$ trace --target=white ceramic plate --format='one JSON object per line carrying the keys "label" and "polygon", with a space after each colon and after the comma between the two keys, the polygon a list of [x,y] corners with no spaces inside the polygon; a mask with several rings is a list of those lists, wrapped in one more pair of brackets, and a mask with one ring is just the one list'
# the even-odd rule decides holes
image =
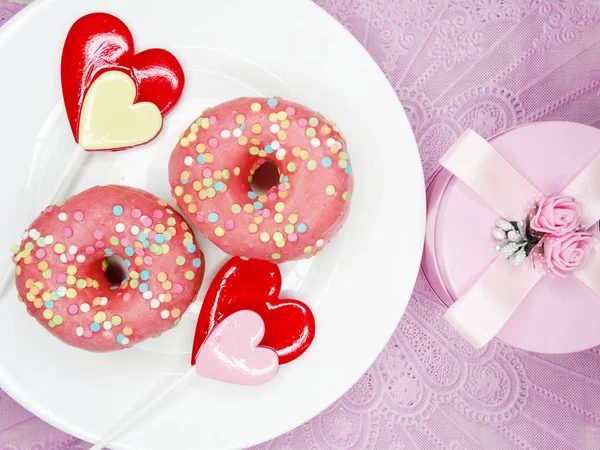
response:
{"label": "white ceramic plate", "polygon": [[[60,175],[79,150],[72,138],[62,103],[59,72],[62,43],[71,24],[80,16],[97,10],[118,15],[132,30],[138,51],[152,47],[166,47],[179,58],[186,72],[186,85],[180,104],[167,116],[160,136],[148,145],[118,153],[98,153],[90,155],[78,181],[69,187],[70,194],[98,184],[119,183],[143,188],[168,200],[167,161],[180,133],[205,107],[242,95],[277,95],[309,105],[337,122],[346,135],[355,175],[355,191],[351,215],[344,229],[318,258],[282,266],[285,292],[310,304],[317,319],[317,337],[306,355],[283,367],[273,381],[259,387],[233,386],[198,377],[138,425],[112,443],[115,449],[219,449],[243,447],[275,437],[319,413],[349,389],[370,366],[393,332],[406,307],[419,266],[424,229],[424,185],[418,153],[408,121],[395,94],[375,62],[341,25],[308,0],[239,0],[209,1],[192,0],[44,0],[33,3],[0,30],[0,147],[2,154],[0,248],[8,249],[44,206]],[[87,441],[95,441],[158,382],[167,382],[185,370],[200,304],[194,304],[177,329],[132,349],[110,354],[94,354],[71,348],[52,337],[27,315],[13,288],[0,299],[0,385],[21,404],[54,425]],[[201,238],[207,262],[206,286],[226,256]],[[1,261],[8,271],[8,256]]]}

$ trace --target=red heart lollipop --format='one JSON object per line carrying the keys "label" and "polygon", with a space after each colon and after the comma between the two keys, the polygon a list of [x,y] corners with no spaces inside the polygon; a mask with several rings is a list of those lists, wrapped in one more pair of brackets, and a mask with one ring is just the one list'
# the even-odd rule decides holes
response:
{"label": "red heart lollipop", "polygon": [[196,329],[192,352],[192,366],[202,344],[213,329],[225,318],[240,310],[251,310],[260,315],[264,322],[266,330],[260,345],[271,348],[278,354],[280,364],[288,363],[301,355],[313,342],[315,331],[315,323],[313,315],[309,307],[300,301],[288,299],[279,299],[281,284],[281,276],[278,266],[267,261],[252,259],[247,260],[239,257],[233,257],[223,266],[212,281],[202,305]]}
{"label": "red heart lollipop", "polygon": [[117,70],[129,75],[135,84],[137,92],[136,102],[149,102],[155,105],[163,116],[174,106],[180,97],[184,86],[184,72],[178,60],[169,52],[163,49],[150,49],[134,55],[134,40],[129,29],[120,19],[105,13],[93,13],[82,17],[75,22],[68,33],[63,49],[61,64],[61,76],[64,101],[68,118],[75,140],[79,143],[79,123],[82,108],[87,91],[98,76],[110,70]]}

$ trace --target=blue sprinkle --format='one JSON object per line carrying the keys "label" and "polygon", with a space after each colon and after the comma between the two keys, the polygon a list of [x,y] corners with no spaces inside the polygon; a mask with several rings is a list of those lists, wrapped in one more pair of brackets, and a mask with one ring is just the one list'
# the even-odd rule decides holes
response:
{"label": "blue sprinkle", "polygon": [[147,234],[144,232],[140,232],[137,237],[140,242],[146,240],[147,238]]}
{"label": "blue sprinkle", "polygon": [[277,106],[278,102],[276,99],[271,98],[267,100],[267,102],[268,106],[273,107]]}
{"label": "blue sprinkle", "polygon": [[54,305],[54,301],[46,301],[45,303],[44,301],[44,306],[48,309],[53,309]]}
{"label": "blue sprinkle", "polygon": [[332,165],[332,161],[331,158],[327,157],[324,157],[322,160],[322,164],[323,166],[328,168],[329,167]]}
{"label": "blue sprinkle", "polygon": [[244,122],[240,125],[239,129],[243,131],[246,127],[246,122]]}
{"label": "blue sprinkle", "polygon": [[129,246],[126,246],[124,250],[127,256],[131,256],[130,257],[134,255],[134,251],[133,247]]}
{"label": "blue sprinkle", "polygon": [[180,179],[180,182],[185,185],[186,184],[189,182],[189,179],[185,180],[184,179]]}
{"label": "blue sprinkle", "polygon": [[201,264],[201,262],[200,258],[195,258],[193,261],[193,266],[197,268],[199,268]]}
{"label": "blue sprinkle", "polygon": [[348,174],[348,175],[352,173],[352,169],[351,165],[348,165],[345,170],[346,174]]}
{"label": "blue sprinkle", "polygon": [[155,237],[155,242],[159,244],[161,244],[165,242],[165,237],[161,234],[157,234]]}
{"label": "blue sprinkle", "polygon": [[118,334],[116,338],[116,341],[119,343],[121,343],[125,337],[123,334]]}
{"label": "blue sprinkle", "polygon": [[289,176],[285,175],[282,179],[281,181],[283,182],[287,182],[289,180]]}
{"label": "blue sprinkle", "polygon": [[130,266],[131,268],[131,263],[130,261],[126,259],[125,261],[124,259],[125,266],[129,268]]}
{"label": "blue sprinkle", "polygon": [[90,326],[91,331],[96,332],[100,331],[101,327],[99,323],[93,322]]}
{"label": "blue sprinkle", "polygon": [[147,240],[143,240],[145,241],[141,241],[142,244],[144,248],[147,248],[149,245],[149,241]]}
{"label": "blue sprinkle", "polygon": [[196,246],[193,244],[191,244],[187,246],[186,249],[188,253],[192,253],[196,251]]}
{"label": "blue sprinkle", "polygon": [[263,203],[259,201],[255,201],[253,205],[255,209],[262,209],[263,207]]}
{"label": "blue sprinkle", "polygon": [[67,294],[65,293],[60,294],[57,290],[56,290],[55,289],[54,293],[58,298],[62,298]]}
{"label": "blue sprinkle", "polygon": [[149,288],[147,283],[141,283],[138,288],[140,292],[144,293],[144,292],[148,291]]}
{"label": "blue sprinkle", "polygon": [[251,191],[248,192],[248,196],[250,199],[254,199],[257,198],[257,194],[255,192]]}
{"label": "blue sprinkle", "polygon": [[113,207],[113,214],[116,216],[120,216],[123,212],[123,208],[121,206],[117,205]]}
{"label": "blue sprinkle", "polygon": [[218,214],[212,212],[208,214],[207,218],[209,222],[213,223],[217,222],[219,218]]}
{"label": "blue sprinkle", "polygon": [[149,279],[150,277],[150,272],[146,270],[142,270],[140,274],[140,278],[145,281]]}
{"label": "blue sprinkle", "polygon": [[196,159],[197,159],[198,164],[204,164],[204,158],[203,154],[199,154]]}
{"label": "blue sprinkle", "polygon": [[116,290],[120,288],[120,286],[118,285],[112,285],[114,286],[110,286],[109,289],[112,290]]}
{"label": "blue sprinkle", "polygon": [[113,250],[109,249],[105,249],[104,251],[106,256],[112,256],[114,254]]}
{"label": "blue sprinkle", "polygon": [[300,233],[305,233],[307,230],[307,225],[303,223],[300,223],[296,228],[297,232]]}
{"label": "blue sprinkle", "polygon": [[266,153],[270,154],[274,151],[271,145],[269,144],[268,143],[265,147],[265,149]]}
{"label": "blue sprinkle", "polygon": [[224,186],[224,183],[220,181],[219,181],[214,184],[214,189],[218,191],[222,190]]}

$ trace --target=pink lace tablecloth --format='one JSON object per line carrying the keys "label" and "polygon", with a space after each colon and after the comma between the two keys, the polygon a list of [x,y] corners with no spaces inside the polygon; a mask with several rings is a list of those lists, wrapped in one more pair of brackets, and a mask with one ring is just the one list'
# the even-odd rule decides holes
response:
{"label": "pink lace tablecloth", "polygon": [[[438,158],[467,126],[487,137],[520,123],[545,120],[566,120],[600,126],[600,0],[320,0],[316,1],[357,37],[385,72],[406,109],[419,144],[426,177],[430,178],[438,166]],[[576,354],[554,356],[529,353],[495,342],[476,352],[451,329],[442,318],[443,310],[423,278],[419,278],[406,314],[383,353],[355,387],[325,412],[293,431],[255,448],[260,449],[504,449],[600,449],[600,347]],[[21,408],[0,390],[0,449],[78,449],[90,446],[54,429]],[[24,6],[0,1],[0,25]]]}

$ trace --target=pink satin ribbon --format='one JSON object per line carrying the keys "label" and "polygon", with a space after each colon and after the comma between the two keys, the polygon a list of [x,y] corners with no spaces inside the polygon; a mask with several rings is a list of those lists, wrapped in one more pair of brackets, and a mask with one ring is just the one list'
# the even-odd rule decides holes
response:
{"label": "pink satin ribbon", "polygon": [[[476,348],[482,348],[497,334],[530,291],[545,274],[526,262],[514,268],[506,259],[498,257],[470,289],[449,308],[445,315],[446,320],[467,340]],[[487,203],[498,212],[499,216],[508,220],[522,220],[529,214],[531,205],[538,191],[519,173],[484,139],[472,130],[466,130],[439,162],[455,176],[465,183]],[[574,197],[581,204],[584,212],[583,225],[588,228],[600,219],[600,154],[570,183],[562,194]],[[584,270],[576,273],[577,278],[600,295],[600,243],[596,242],[596,260]],[[495,245],[491,238],[490,245]]]}

